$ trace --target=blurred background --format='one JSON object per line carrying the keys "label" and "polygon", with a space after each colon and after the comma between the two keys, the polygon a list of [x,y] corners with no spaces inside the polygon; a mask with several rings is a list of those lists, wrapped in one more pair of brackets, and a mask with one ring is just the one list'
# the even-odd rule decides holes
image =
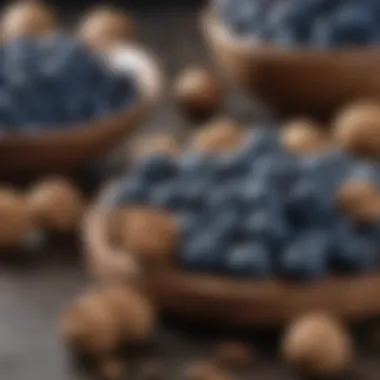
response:
{"label": "blurred background", "polygon": [[[26,266],[16,262],[0,268],[0,380],[73,380],[92,379],[82,367],[91,367],[92,363],[76,363],[64,347],[58,335],[57,320],[64,307],[76,297],[90,280],[83,262],[80,257],[82,249],[78,241],[63,239],[46,248],[32,253],[33,257]],[[291,380],[296,378],[288,370],[278,352],[280,331],[239,331],[208,325],[196,325],[187,321],[174,320],[169,316],[163,316],[162,324],[149,347],[142,347],[134,360],[126,359],[129,374],[127,378],[133,380],[182,380],[187,369],[191,363],[205,360],[217,342],[238,340],[249,344],[253,349],[253,358],[248,365],[233,378],[239,380]],[[216,72],[216,68],[202,36],[199,17],[207,2],[198,0],[131,0],[106,2],[127,10],[137,22],[139,42],[155,57],[162,68],[165,79],[169,82],[187,66],[200,65]],[[379,347],[368,341],[369,332],[379,322],[375,320],[354,327],[360,349],[356,366],[352,376],[359,380],[378,380],[380,375]],[[182,116],[170,95],[166,95],[144,123],[138,133],[154,130],[164,130],[183,131],[191,125]],[[269,118],[267,111],[258,103],[251,103],[231,85],[227,97],[225,114],[243,122],[248,120]],[[117,155],[104,169],[103,160],[99,163],[101,170],[87,170],[79,173],[80,182],[92,193],[96,193],[98,186],[118,174],[124,168]],[[83,14],[100,2],[92,1],[62,1],[51,1],[68,27],[76,24]],[[144,377],[139,369],[152,359],[163,369],[161,377]],[[193,380],[229,380],[223,377],[197,378]],[[6,2],[0,0],[0,6]],[[108,380],[123,380],[118,378]]]}

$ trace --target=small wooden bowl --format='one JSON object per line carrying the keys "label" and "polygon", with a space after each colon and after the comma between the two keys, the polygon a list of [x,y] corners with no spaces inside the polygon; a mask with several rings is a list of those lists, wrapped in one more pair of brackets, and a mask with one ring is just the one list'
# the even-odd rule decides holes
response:
{"label": "small wooden bowl", "polygon": [[[140,271],[139,283],[160,309],[187,318],[242,327],[266,326],[271,327],[282,326],[303,313],[318,310],[326,310],[344,319],[351,320],[380,316],[380,298],[377,290],[380,286],[380,274],[335,278],[331,278],[313,283],[294,283],[278,280],[255,281],[208,275],[187,273],[176,268],[172,268]],[[107,212],[101,207],[95,206],[88,215],[85,227],[85,242],[91,262],[105,263],[122,254],[112,248],[106,238]],[[125,282],[135,279],[136,271],[132,270],[125,274]],[[127,254],[123,253],[128,265],[133,261]],[[116,279],[120,273],[115,274]]]}
{"label": "small wooden bowl", "polygon": [[22,135],[6,135],[0,137],[0,175],[33,175],[48,172],[66,172],[83,166],[110,150],[119,140],[132,132],[146,110],[147,104],[142,100],[140,104],[130,109],[123,110],[119,113],[100,120],[96,120],[66,129],[30,136]]}
{"label": "small wooden bowl", "polygon": [[308,49],[284,49],[280,47],[240,39],[230,33],[218,18],[214,9],[208,9],[202,16],[201,23],[207,43],[218,64],[229,79],[246,91],[249,95],[260,98],[281,113],[289,114],[304,113],[327,116],[346,103],[361,98],[371,98],[380,99],[380,48],[347,50],[323,51]]}
{"label": "small wooden bowl", "polygon": [[[123,138],[131,134],[147,114],[157,97],[153,99],[145,88],[140,88],[140,97],[135,105],[101,119],[95,119],[76,125],[59,129],[55,128],[51,131],[42,132],[34,135],[21,134],[13,135],[0,135],[0,176],[30,176],[50,172],[67,172],[80,168],[109,151]],[[138,85],[142,87],[140,82],[142,78],[136,78]]]}

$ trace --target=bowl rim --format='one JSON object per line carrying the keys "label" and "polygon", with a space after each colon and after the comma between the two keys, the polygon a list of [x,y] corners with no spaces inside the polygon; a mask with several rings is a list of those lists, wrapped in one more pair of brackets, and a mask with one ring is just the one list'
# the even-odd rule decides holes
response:
{"label": "bowl rim", "polygon": [[[189,272],[170,266],[171,267],[152,268],[143,270],[139,266],[139,283],[160,309],[183,317],[241,327],[263,326],[274,327],[285,325],[303,313],[319,310],[330,312],[343,319],[352,320],[378,316],[380,312],[380,299],[376,291],[380,286],[380,273],[375,271],[367,274],[328,277],[315,282],[293,282],[278,278],[274,279],[253,280],[219,275]],[[88,258],[102,256],[103,260],[122,253],[111,246],[107,240],[107,216],[110,209],[105,206],[105,197],[115,184],[105,189],[101,197],[93,206],[86,219],[84,230],[85,242]],[[132,260],[138,265],[131,253],[123,252],[126,261]],[[136,278],[132,271],[125,281],[131,281]]]}

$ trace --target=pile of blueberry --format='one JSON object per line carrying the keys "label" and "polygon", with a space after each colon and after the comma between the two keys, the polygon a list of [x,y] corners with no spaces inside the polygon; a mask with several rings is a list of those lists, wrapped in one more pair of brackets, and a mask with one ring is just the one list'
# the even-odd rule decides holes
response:
{"label": "pile of blueberry", "polygon": [[365,46],[376,44],[380,41],[380,2],[376,0],[217,0],[216,2],[223,22],[235,33],[241,36],[249,36],[270,42],[288,46],[312,46],[320,48],[331,48],[357,46]]}
{"label": "pile of blueberry", "polygon": [[241,276],[264,277],[274,275],[308,279],[319,278],[335,272],[357,272],[370,270],[376,267],[380,250],[379,224],[355,225],[338,210],[336,202],[336,191],[342,184],[354,179],[374,181],[379,180],[380,168],[376,163],[360,160],[340,151],[327,151],[320,155],[311,157],[296,157],[285,151],[276,132],[271,129],[258,128],[249,134],[243,146],[234,152],[218,156],[211,156],[195,151],[184,152],[178,159],[162,154],[151,155],[141,160],[132,171],[122,181],[112,204],[145,204],[158,206],[177,214],[181,223],[181,239],[180,262],[188,270],[223,273]]}
{"label": "pile of blueberry", "polygon": [[73,125],[77,123],[104,116],[131,105],[136,101],[138,95],[137,88],[134,78],[125,73],[113,72],[104,62],[102,58],[92,53],[83,45],[76,40],[64,35],[56,35],[43,38],[22,38],[13,40],[0,46],[0,130],[4,133],[32,133],[54,128]]}

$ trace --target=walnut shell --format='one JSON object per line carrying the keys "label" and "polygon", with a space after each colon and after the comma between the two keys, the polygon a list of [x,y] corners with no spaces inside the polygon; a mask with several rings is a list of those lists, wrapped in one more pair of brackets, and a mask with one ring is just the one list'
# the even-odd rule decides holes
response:
{"label": "walnut shell", "polygon": [[129,341],[141,341],[145,340],[151,336],[155,327],[155,311],[152,305],[144,295],[138,291],[129,287],[111,286],[104,290],[104,296],[108,306],[117,319],[117,322],[125,339]]}
{"label": "walnut shell", "polygon": [[348,151],[359,155],[377,157],[380,155],[380,104],[373,102],[358,102],[345,108],[339,113],[334,122],[334,135],[338,144]]}
{"label": "walnut shell", "polygon": [[320,377],[338,376],[344,374],[348,369],[353,357],[353,348],[351,340],[347,332],[341,324],[331,316],[324,313],[311,313],[300,318],[293,323],[286,332],[283,343],[283,352],[286,359],[297,371],[303,374]]}
{"label": "walnut shell", "polygon": [[169,261],[178,250],[179,244],[179,227],[175,218],[168,213],[146,206],[127,206],[115,210],[110,217],[110,233],[113,244],[121,248],[130,254],[134,255],[140,259],[143,263],[165,263]]}
{"label": "walnut shell", "polygon": [[232,151],[241,145],[244,139],[245,133],[244,129],[237,123],[225,118],[221,118],[206,125],[196,132],[194,134],[189,143],[191,148],[216,154]]}
{"label": "walnut shell", "polygon": [[339,188],[337,196],[338,207],[351,219],[357,222],[362,223],[378,220],[380,216],[380,195],[375,187],[372,183],[363,181],[350,181]]}
{"label": "walnut shell", "polygon": [[176,137],[173,133],[161,132],[163,133],[150,134],[149,136],[141,138],[139,141],[132,143],[132,146],[128,146],[128,150],[127,154],[128,162],[131,158],[132,163],[137,161],[141,158],[155,153],[164,153],[176,157],[180,155],[181,149],[180,145]]}
{"label": "walnut shell", "polygon": [[11,189],[6,189],[4,188],[0,190],[0,247],[9,247],[17,245],[27,234],[33,228],[33,221],[32,216],[28,209],[26,200],[24,196],[16,191]]}
{"label": "walnut shell", "polygon": [[78,28],[79,37],[86,43],[93,48],[102,50],[116,44],[123,42],[132,40],[134,38],[135,28],[134,23],[129,15],[120,10],[114,9],[110,7],[97,7],[88,13],[81,22]]}
{"label": "walnut shell", "polygon": [[2,19],[3,36],[6,40],[22,36],[39,36],[46,35],[52,32],[56,24],[55,15],[49,7],[42,2],[36,1],[19,1],[11,4],[4,12]]}
{"label": "walnut shell", "polygon": [[28,196],[28,201],[30,209],[38,225],[61,233],[72,232],[76,230],[80,226],[85,208],[83,197],[77,188],[67,180],[60,178],[52,178],[43,181],[32,188]]}
{"label": "walnut shell", "polygon": [[328,136],[319,125],[309,120],[303,119],[293,120],[285,124],[280,132],[283,145],[290,152],[299,155],[312,155],[321,152],[328,146],[329,142]]}
{"label": "walnut shell", "polygon": [[104,294],[100,291],[91,291],[84,294],[69,307],[63,314],[60,321],[60,328],[61,334],[65,342],[71,347],[81,352],[90,353],[106,353],[111,351],[117,347],[122,338],[120,333],[120,329],[116,315],[109,310],[105,301]]}
{"label": "walnut shell", "polygon": [[210,116],[218,111],[222,105],[223,95],[222,88],[218,78],[204,68],[198,67],[190,68],[181,73],[174,83],[173,90],[175,100],[182,112],[189,116],[197,118]]}

